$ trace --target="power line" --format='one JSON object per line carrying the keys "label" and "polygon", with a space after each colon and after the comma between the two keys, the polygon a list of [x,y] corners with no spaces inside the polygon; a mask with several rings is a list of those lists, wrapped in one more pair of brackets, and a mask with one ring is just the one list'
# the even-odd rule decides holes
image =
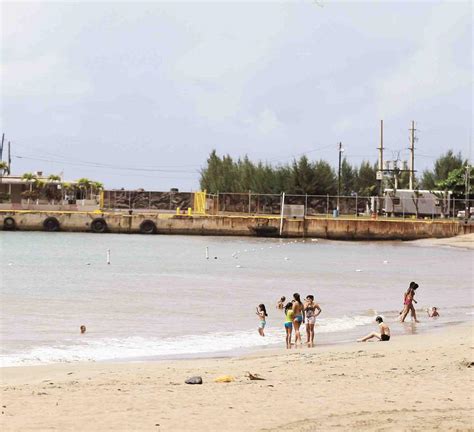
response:
{"label": "power line", "polygon": [[35,157],[20,155],[14,155],[15,158],[19,159],[32,160],[65,165],[77,166],[84,167],[101,168],[105,168],[126,171],[158,172],[180,173],[185,173],[198,172],[198,170],[185,170],[175,169],[153,168],[148,168],[130,167],[107,164],[90,162],[72,162],[64,160],[58,159],[50,159]]}

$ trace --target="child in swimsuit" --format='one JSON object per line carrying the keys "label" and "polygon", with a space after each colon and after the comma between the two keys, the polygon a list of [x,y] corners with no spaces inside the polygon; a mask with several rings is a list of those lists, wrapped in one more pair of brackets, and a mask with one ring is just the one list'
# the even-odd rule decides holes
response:
{"label": "child in swimsuit", "polygon": [[294,313],[292,309],[293,305],[290,301],[289,303],[287,303],[284,310],[285,310],[285,321],[284,325],[286,333],[286,348],[289,349],[291,348],[291,341],[293,325],[293,321]]}
{"label": "child in swimsuit", "polygon": [[411,282],[409,287],[404,296],[404,308],[400,315],[399,321],[404,322],[409,311],[411,315],[415,322],[419,322],[417,319],[415,309],[413,305],[413,301],[416,305],[417,302],[414,298],[415,293],[417,288],[418,288],[418,284],[414,282]]}
{"label": "child in swimsuit", "polygon": [[302,344],[300,331],[300,327],[303,322],[304,318],[303,314],[304,312],[304,307],[301,301],[299,293],[293,293],[294,300],[292,304],[292,309],[294,313],[293,321],[295,332],[295,348],[298,344],[298,342]]}
{"label": "child in swimsuit", "polygon": [[264,334],[264,330],[266,323],[266,317],[268,316],[266,312],[266,309],[264,304],[260,304],[257,308],[257,310],[256,314],[258,315],[259,319],[259,324],[258,331],[261,336],[265,336]]}
{"label": "child in swimsuit", "polygon": [[390,339],[390,330],[387,324],[383,322],[383,318],[381,316],[377,316],[375,320],[378,324],[379,325],[380,333],[373,332],[362,338],[357,340],[357,342],[364,342],[370,339],[375,338],[379,339],[379,341],[389,341]]}
{"label": "child in swimsuit", "polygon": [[[314,295],[308,295],[304,304],[304,309],[306,320],[305,318],[306,327],[307,343],[308,347],[314,347],[314,329],[316,317],[321,313],[321,309],[319,305],[314,302]],[[318,312],[315,312],[317,308]]]}
{"label": "child in swimsuit", "polygon": [[432,307],[431,310],[427,309],[428,316],[431,318],[439,317],[440,316],[437,310],[437,307]]}

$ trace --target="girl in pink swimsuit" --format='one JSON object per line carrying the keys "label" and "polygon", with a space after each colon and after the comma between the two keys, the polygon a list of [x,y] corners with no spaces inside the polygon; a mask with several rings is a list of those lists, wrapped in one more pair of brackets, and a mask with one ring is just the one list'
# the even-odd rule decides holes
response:
{"label": "girl in pink swimsuit", "polygon": [[414,298],[415,292],[419,285],[414,282],[411,282],[409,287],[404,296],[404,308],[400,315],[400,322],[404,322],[409,311],[411,315],[415,322],[419,322],[416,316],[416,312],[412,302],[417,303],[417,302]]}

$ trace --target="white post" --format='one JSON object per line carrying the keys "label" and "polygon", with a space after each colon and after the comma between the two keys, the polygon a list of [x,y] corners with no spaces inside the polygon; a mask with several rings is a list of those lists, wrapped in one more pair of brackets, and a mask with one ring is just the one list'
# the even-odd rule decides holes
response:
{"label": "white post", "polygon": [[207,247],[206,246],[205,251],[206,259],[209,259],[209,248]]}
{"label": "white post", "polygon": [[107,249],[107,263],[109,266],[111,262],[110,261],[110,249]]}
{"label": "white post", "polygon": [[284,191],[282,195],[281,208],[281,212],[280,229],[280,238],[282,234],[283,225],[283,221],[284,207],[285,196],[285,193]]}

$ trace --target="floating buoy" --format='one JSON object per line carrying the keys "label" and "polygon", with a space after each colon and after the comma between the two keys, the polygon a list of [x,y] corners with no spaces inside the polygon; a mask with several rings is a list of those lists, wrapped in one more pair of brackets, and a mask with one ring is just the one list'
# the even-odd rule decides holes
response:
{"label": "floating buoy", "polygon": [[209,259],[209,249],[207,246],[205,249],[205,253],[206,259]]}
{"label": "floating buoy", "polygon": [[241,268],[241,265],[236,265],[236,268]]}
{"label": "floating buoy", "polygon": [[110,249],[107,249],[107,263],[109,266],[111,262],[110,261]]}
{"label": "floating buoy", "polygon": [[384,264],[388,264],[388,261],[386,260],[383,261]]}
{"label": "floating buoy", "polygon": [[284,260],[289,260],[289,258],[287,257],[285,257]]}
{"label": "floating buoy", "polygon": [[357,269],[354,271],[358,272],[362,272],[362,270],[361,269]]}

